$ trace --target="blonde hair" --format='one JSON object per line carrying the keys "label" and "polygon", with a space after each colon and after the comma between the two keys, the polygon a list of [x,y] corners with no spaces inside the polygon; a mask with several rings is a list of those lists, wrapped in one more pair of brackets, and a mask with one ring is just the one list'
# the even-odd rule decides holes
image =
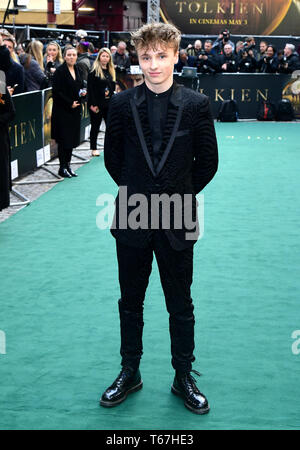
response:
{"label": "blonde hair", "polygon": [[100,79],[105,79],[105,78],[102,67],[100,61],[100,57],[102,53],[106,52],[110,57],[110,59],[108,63],[108,70],[114,82],[115,80],[116,82],[116,75],[111,53],[109,49],[104,47],[100,49],[91,71],[93,72],[94,71],[96,76],[102,78]]}
{"label": "blonde hair", "polygon": [[49,46],[51,45],[56,47],[58,51],[58,53],[56,59],[61,65],[63,62],[63,60],[62,51],[60,46],[57,42],[53,41],[52,41],[48,43],[46,47],[46,52],[45,56],[47,56],[47,51]]}
{"label": "blonde hair", "polygon": [[181,34],[179,30],[172,24],[159,23],[150,23],[144,25],[136,31],[131,33],[131,41],[132,45],[134,45],[136,49],[143,48],[147,48],[151,47],[155,49],[157,45],[168,46],[173,46],[175,54],[179,49],[181,38]]}
{"label": "blonde hair", "polygon": [[28,53],[33,56],[38,63],[41,69],[44,70],[43,57],[43,46],[42,42],[38,41],[39,40],[35,40],[30,42],[27,49],[27,53]]}

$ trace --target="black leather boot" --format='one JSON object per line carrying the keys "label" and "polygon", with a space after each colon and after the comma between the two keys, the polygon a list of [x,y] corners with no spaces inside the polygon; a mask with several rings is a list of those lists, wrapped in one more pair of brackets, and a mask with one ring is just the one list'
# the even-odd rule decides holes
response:
{"label": "black leather boot", "polygon": [[78,174],[74,172],[71,168],[70,164],[71,163],[67,164],[67,170],[72,177],[78,177]]}
{"label": "black leather boot", "polygon": [[58,175],[64,178],[72,178],[72,176],[67,169],[68,168],[62,167],[61,166],[58,172]]}
{"label": "black leather boot", "polygon": [[[172,393],[181,397],[184,399],[184,404],[188,409],[197,414],[205,414],[209,412],[210,408],[207,400],[205,396],[199,390],[196,385],[196,381],[193,376],[189,373],[184,373],[176,372],[173,384],[171,388]],[[192,370],[192,372],[200,376],[199,372]]]}
{"label": "black leather boot", "polygon": [[112,407],[117,405],[124,401],[127,398],[128,394],[135,392],[142,389],[143,383],[141,377],[139,369],[135,370],[128,367],[124,367],[118,376],[113,383],[103,394],[100,400],[100,405],[106,407]]}

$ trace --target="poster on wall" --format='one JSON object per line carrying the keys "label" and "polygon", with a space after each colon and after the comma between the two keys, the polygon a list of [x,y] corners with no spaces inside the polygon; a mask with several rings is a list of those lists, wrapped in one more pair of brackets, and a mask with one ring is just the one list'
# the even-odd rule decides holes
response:
{"label": "poster on wall", "polygon": [[300,0],[223,0],[219,1],[215,0],[200,1],[196,0],[161,0],[161,18],[166,23],[170,22],[174,24],[185,34],[219,34],[225,29],[229,29],[231,34],[244,35],[293,35],[298,36],[300,32],[299,28],[300,16]]}

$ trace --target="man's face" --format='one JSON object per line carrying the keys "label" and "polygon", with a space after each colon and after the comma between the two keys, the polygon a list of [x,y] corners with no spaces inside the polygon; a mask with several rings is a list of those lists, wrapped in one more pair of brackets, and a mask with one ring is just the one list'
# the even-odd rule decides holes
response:
{"label": "man's face", "polygon": [[126,46],[122,44],[119,44],[118,48],[118,52],[120,55],[124,55],[126,50]]}
{"label": "man's face", "polygon": [[205,42],[204,47],[205,51],[208,53],[210,53],[212,48],[212,44],[208,42]]}
{"label": "man's face", "polygon": [[272,47],[268,47],[266,53],[266,54],[268,58],[272,58],[274,56],[274,52]]}
{"label": "man's face", "polygon": [[267,48],[267,47],[266,43],[262,42],[260,44],[260,53],[262,53],[262,54],[266,52]]}
{"label": "man's face", "polygon": [[291,55],[292,54],[292,50],[288,47],[286,46],[284,49],[284,55],[287,57]]}
{"label": "man's face", "polygon": [[194,48],[197,50],[201,50],[202,46],[202,44],[200,40],[196,40],[194,44]]}
{"label": "man's face", "polygon": [[13,53],[14,49],[14,46],[12,42],[8,40],[4,40],[3,42],[4,44],[10,52],[11,53]]}
{"label": "man's face", "polygon": [[231,45],[225,45],[224,48],[224,52],[226,56],[230,56],[232,53],[232,49]]}
{"label": "man's face", "polygon": [[159,90],[162,92],[170,87],[173,81],[174,64],[178,63],[178,52],[175,52],[173,46],[164,46],[157,44],[155,50],[151,47],[147,48],[143,47],[138,47],[137,52],[140,66],[145,78],[146,83],[148,87],[156,92]]}

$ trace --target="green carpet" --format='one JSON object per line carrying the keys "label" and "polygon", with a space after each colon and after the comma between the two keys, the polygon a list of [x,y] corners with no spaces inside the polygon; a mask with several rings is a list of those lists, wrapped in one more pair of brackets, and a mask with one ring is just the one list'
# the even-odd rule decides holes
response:
{"label": "green carpet", "polygon": [[0,429],[147,429],[177,430],[210,429],[300,429],[300,356],[292,353],[292,332],[300,329],[299,301],[300,297],[299,270],[300,264],[299,221],[300,189],[299,172],[300,141],[299,124],[239,123],[216,125],[220,152],[219,172],[205,191],[205,231],[203,239],[196,244],[193,291],[196,319],[196,361],[193,367],[203,373],[197,384],[210,400],[211,412],[205,416],[198,416],[185,409],[181,400],[169,392],[174,373],[170,363],[170,347],[167,314],[155,262],[145,302],[144,354],[141,366],[144,388],[117,408],[105,409],[97,405],[100,395],[120,370],[118,307],[119,290],[114,240],[108,230],[100,231],[96,226],[96,216],[100,209],[96,204],[97,197],[104,192],[116,194],[116,187],[104,169],[102,156],[79,169],[79,178],[61,182],[32,204],[0,225],[0,329],[6,334],[6,354],[0,354]]}

